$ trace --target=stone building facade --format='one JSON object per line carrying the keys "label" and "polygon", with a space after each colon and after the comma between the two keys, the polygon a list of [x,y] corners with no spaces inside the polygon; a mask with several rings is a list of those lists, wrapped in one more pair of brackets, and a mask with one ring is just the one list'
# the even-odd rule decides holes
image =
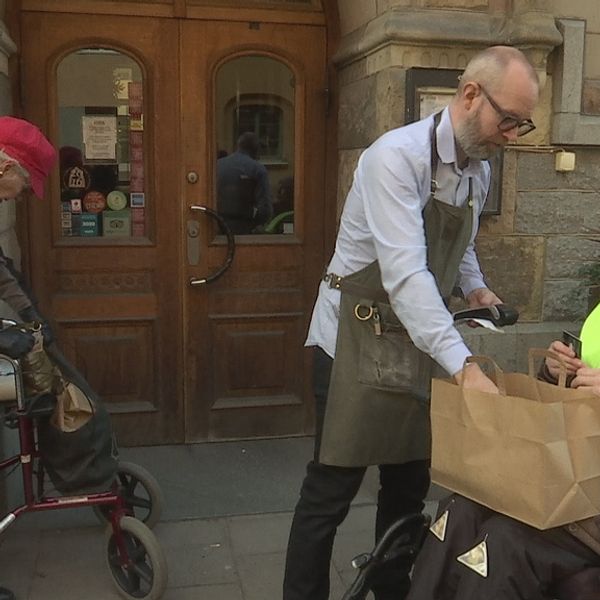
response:
{"label": "stone building facade", "polygon": [[[521,310],[522,322],[580,319],[587,310],[587,282],[582,266],[591,264],[599,257],[600,246],[586,238],[593,237],[599,186],[595,132],[600,122],[597,74],[600,62],[589,48],[596,44],[600,27],[598,9],[591,3],[578,2],[575,16],[572,3],[523,1],[509,2],[444,0],[392,2],[348,2],[346,15],[340,14],[342,39],[337,57],[340,91],[339,133],[340,161],[339,205],[343,202],[358,154],[383,131],[404,122],[406,69],[417,67],[460,69],[479,48],[494,44],[514,44],[525,51],[538,72],[543,88],[541,103],[534,116],[538,129],[506,152],[503,176],[501,214],[483,217],[478,252],[492,287]],[[555,154],[560,147],[577,153],[576,171],[567,174],[554,171]]]}
{"label": "stone building facade", "polygon": [[[502,180],[501,209],[499,214],[483,216],[477,249],[491,288],[521,311],[521,324],[516,328],[510,345],[504,337],[508,357],[515,357],[514,347],[546,343],[562,326],[555,322],[572,322],[575,328],[588,311],[588,289],[600,280],[600,243],[600,147],[600,9],[597,2],[581,0],[338,0],[323,0],[331,31],[330,38],[336,46],[330,68],[337,121],[338,176],[336,205],[339,216],[358,156],[381,133],[407,121],[407,72],[411,69],[462,69],[477,51],[492,44],[512,44],[524,50],[539,74],[543,87],[541,102],[535,113],[536,131],[505,151]],[[17,49],[0,23],[0,113],[12,112],[7,71],[8,59]],[[556,154],[563,150],[575,153],[575,170],[567,173],[555,171]],[[248,0],[238,4],[263,10],[279,3],[274,0]],[[474,349],[486,351],[491,343],[485,335],[474,341]],[[329,239],[334,240],[335,222],[331,219]],[[6,9],[6,2],[0,2],[1,15]],[[524,344],[522,335],[534,336]]]}

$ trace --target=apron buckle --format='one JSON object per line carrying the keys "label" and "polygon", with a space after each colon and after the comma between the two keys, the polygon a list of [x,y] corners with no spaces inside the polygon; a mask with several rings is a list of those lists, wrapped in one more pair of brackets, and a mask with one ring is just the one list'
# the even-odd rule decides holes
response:
{"label": "apron buckle", "polygon": [[354,314],[356,318],[360,321],[366,321],[370,320],[373,316],[375,312],[373,306],[366,306],[360,303],[357,303],[354,309]]}
{"label": "apron buckle", "polygon": [[325,273],[323,277],[323,281],[327,283],[330,288],[335,289],[341,289],[341,283],[343,278],[339,276],[334,273]]}

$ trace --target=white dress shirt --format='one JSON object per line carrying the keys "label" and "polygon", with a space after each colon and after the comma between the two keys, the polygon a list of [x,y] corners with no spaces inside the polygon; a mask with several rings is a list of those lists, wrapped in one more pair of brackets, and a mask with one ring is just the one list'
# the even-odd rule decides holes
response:
{"label": "white dress shirt", "polygon": [[[459,371],[470,352],[456,328],[439,292],[434,278],[427,266],[427,252],[424,229],[423,210],[431,194],[430,137],[433,121],[431,117],[388,132],[375,141],[360,157],[342,215],[334,254],[326,271],[343,277],[356,272],[378,259],[384,285],[393,309],[417,347],[431,356],[451,375]],[[436,198],[451,205],[462,206],[467,200],[470,178],[472,182],[474,218],[472,236],[460,266],[457,283],[465,295],[477,288],[485,285],[474,249],[474,241],[478,228],[478,219],[491,181],[488,162],[469,160],[468,166],[462,170],[457,167],[455,142],[449,111],[446,107],[437,130],[437,139],[439,159],[436,177],[438,184]],[[339,314],[340,292],[321,281],[306,342],[306,346],[319,346],[330,356],[334,358]]]}

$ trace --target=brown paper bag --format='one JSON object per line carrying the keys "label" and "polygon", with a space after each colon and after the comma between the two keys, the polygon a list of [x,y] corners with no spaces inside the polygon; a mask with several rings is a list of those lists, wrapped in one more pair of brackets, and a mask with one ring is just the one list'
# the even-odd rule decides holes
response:
{"label": "brown paper bag", "polygon": [[448,379],[434,379],[432,385],[431,415],[432,427],[432,481],[502,513],[543,530],[600,514],[600,398],[587,390],[570,389],[539,381],[534,377],[533,356],[543,351],[530,352],[530,374],[496,372],[500,395],[465,389]]}
{"label": "brown paper bag", "polygon": [[61,431],[66,432],[70,432],[77,431],[91,419],[94,409],[89,399],[80,388],[71,382],[64,381],[64,386],[62,390],[57,396],[57,403],[51,418],[51,424]]}

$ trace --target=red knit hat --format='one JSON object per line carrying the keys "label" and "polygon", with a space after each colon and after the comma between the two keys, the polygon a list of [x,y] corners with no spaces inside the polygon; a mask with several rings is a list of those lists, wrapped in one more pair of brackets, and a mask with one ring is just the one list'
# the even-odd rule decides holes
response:
{"label": "red knit hat", "polygon": [[56,152],[54,148],[38,128],[27,121],[9,116],[1,116],[0,121],[0,149],[16,161],[29,172],[31,187],[37,197],[42,198],[44,190],[44,183],[56,160]]}

